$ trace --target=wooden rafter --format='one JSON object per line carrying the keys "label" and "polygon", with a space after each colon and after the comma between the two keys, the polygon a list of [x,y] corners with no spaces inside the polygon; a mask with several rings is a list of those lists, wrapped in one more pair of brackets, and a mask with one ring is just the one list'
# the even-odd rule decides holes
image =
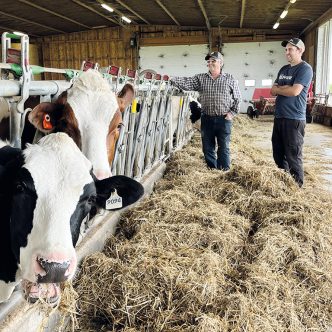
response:
{"label": "wooden rafter", "polygon": [[332,16],[332,8],[329,9],[329,10],[316,19],[316,20],[312,22],[300,32],[300,36],[301,35],[306,31],[322,21],[322,19],[326,18],[327,19]]}
{"label": "wooden rafter", "polygon": [[23,0],[18,0],[21,2],[38,9],[42,11],[46,12],[50,14],[61,18],[65,20],[69,21],[73,23],[84,27],[88,29],[91,29],[91,27],[81,23],[77,21],[67,17],[63,15],[45,8],[43,7],[30,2],[31,1]]}
{"label": "wooden rafter", "polygon": [[165,6],[160,0],[155,0],[155,1],[167,14],[178,26],[182,26],[181,25],[175,18],[172,14]]}
{"label": "wooden rafter", "polygon": [[209,31],[211,29],[211,25],[208,18],[205,8],[202,2],[202,0],[198,0],[198,3],[203,15],[205,19],[206,25]]}
{"label": "wooden rafter", "polygon": [[241,29],[243,25],[244,15],[245,17],[245,12],[246,0],[242,0],[241,11],[240,26]]}
{"label": "wooden rafter", "polygon": [[34,21],[28,20],[21,17],[16,16],[2,11],[0,11],[0,14],[16,19],[27,23],[36,25],[47,29],[50,30],[56,31],[61,33],[65,33],[65,31],[54,28],[38,23]]}
{"label": "wooden rafter", "polygon": [[151,23],[144,18],[135,11],[130,7],[124,3],[124,2],[120,0],[116,0],[118,3],[132,13],[146,23],[146,24],[151,25]]}
{"label": "wooden rafter", "polygon": [[[1,24],[0,29],[8,32],[11,33],[17,30],[18,29],[15,29],[11,27],[3,26]],[[30,36],[37,37],[42,37],[39,35],[29,33],[28,35]],[[21,31],[19,32],[23,32],[25,31]]]}
{"label": "wooden rafter", "polygon": [[112,22],[123,27],[125,27],[125,25],[120,22],[117,21],[101,13],[90,6],[85,4],[78,0],[70,0],[73,2],[89,10],[111,22]]}

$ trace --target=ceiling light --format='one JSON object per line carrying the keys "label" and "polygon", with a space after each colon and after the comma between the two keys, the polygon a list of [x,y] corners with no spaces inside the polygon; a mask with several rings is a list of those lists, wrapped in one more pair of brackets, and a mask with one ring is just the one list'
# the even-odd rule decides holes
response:
{"label": "ceiling light", "polygon": [[286,17],[288,13],[288,10],[285,10],[281,13],[280,18],[282,18],[282,19]]}
{"label": "ceiling light", "polygon": [[296,1],[297,0],[290,0],[290,3],[294,4]]}
{"label": "ceiling light", "polygon": [[277,29],[279,26],[279,22],[276,22],[273,27],[273,29]]}
{"label": "ceiling light", "polygon": [[120,17],[122,18],[122,20],[128,23],[131,23],[131,20],[125,16]]}
{"label": "ceiling light", "polygon": [[111,12],[115,11],[112,9],[114,8],[112,8],[106,4],[104,3],[102,3],[101,6],[105,9]]}

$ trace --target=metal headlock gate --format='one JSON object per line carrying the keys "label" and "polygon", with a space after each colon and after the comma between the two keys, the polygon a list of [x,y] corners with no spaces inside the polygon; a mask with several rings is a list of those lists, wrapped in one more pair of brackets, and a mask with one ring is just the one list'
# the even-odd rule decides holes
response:
{"label": "metal headlock gate", "polygon": [[[88,61],[83,62],[80,70],[49,68],[29,65],[29,36],[5,32],[2,36],[2,61],[0,65],[1,76],[0,85],[0,96],[6,100],[10,108],[10,144],[21,149],[21,136],[24,128],[25,118],[28,110],[24,110],[24,104],[30,96],[40,96],[40,102],[49,102],[55,99],[72,85],[73,81],[85,70],[98,70],[107,81],[114,92],[118,93],[127,81],[134,85],[135,97],[132,103],[122,114],[122,123],[111,169],[113,175],[125,175],[147,183],[146,192],[151,191],[155,180],[160,176],[155,174],[174,151],[181,148],[190,137],[193,131],[189,117],[189,99],[197,96],[195,92],[183,92],[171,86],[167,75],[163,76],[147,72],[140,78],[136,70],[128,70],[122,76],[122,69],[114,65],[102,68],[96,63]],[[0,305],[0,332],[5,325],[5,331],[16,331],[23,327],[27,331],[34,331],[39,328],[43,316],[35,306],[32,310],[17,290],[8,302]],[[106,236],[112,232],[120,214],[116,212],[111,213],[103,211],[95,217],[82,223],[82,233],[89,232],[89,237],[81,236],[77,249],[78,259],[82,259],[86,255],[97,250],[101,250]],[[64,74],[65,80],[34,80],[34,75],[48,72]],[[21,44],[21,50],[11,49],[11,39],[19,40]],[[172,102],[173,97],[179,100],[176,108]],[[53,331],[52,325],[44,331]],[[30,323],[31,328],[27,327]]]}

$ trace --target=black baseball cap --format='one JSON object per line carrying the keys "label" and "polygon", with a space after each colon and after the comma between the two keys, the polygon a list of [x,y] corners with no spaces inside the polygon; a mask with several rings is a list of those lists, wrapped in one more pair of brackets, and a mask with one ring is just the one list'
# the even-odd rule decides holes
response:
{"label": "black baseball cap", "polygon": [[301,39],[297,38],[291,38],[290,40],[286,40],[282,41],[281,45],[284,47],[289,43],[292,45],[304,50],[305,49],[305,45],[303,41]]}
{"label": "black baseball cap", "polygon": [[217,60],[221,60],[222,58],[222,54],[219,52],[213,52],[211,53],[207,55],[206,54],[205,60],[209,60],[211,58]]}

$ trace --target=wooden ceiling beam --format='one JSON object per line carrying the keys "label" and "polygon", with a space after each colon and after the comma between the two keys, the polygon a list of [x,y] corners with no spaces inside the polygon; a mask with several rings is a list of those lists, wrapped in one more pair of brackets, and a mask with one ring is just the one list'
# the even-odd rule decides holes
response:
{"label": "wooden ceiling beam", "polygon": [[241,29],[243,25],[244,15],[245,17],[245,12],[246,0],[242,0],[241,9],[241,14],[240,23],[240,27]]}
{"label": "wooden ceiling beam", "polygon": [[135,11],[130,7],[124,3],[124,2],[120,0],[116,0],[117,4],[118,3],[132,13],[146,23],[146,24],[151,25],[151,23],[144,18]]}
{"label": "wooden ceiling beam", "polygon": [[39,10],[46,12],[50,14],[61,18],[65,20],[69,21],[73,23],[85,27],[83,28],[91,29],[92,27],[86,25],[70,18],[53,11],[50,10],[43,7],[30,2],[31,1],[23,0],[18,0],[21,2],[28,5],[33,7]]}
{"label": "wooden ceiling beam", "polygon": [[205,8],[202,2],[202,0],[197,0],[200,8],[205,19],[206,25],[209,31],[211,29],[211,25],[208,18]]}
{"label": "wooden ceiling beam", "polygon": [[123,27],[127,27],[125,25],[120,22],[117,21],[101,13],[90,6],[85,4],[78,0],[70,0],[78,5],[85,8],[92,12],[93,12],[98,15],[111,22],[117,25],[119,25]]}
{"label": "wooden ceiling beam", "polygon": [[16,19],[27,23],[32,24],[45,28],[49,30],[51,30],[62,33],[66,33],[65,31],[54,28],[38,23],[34,21],[28,20],[21,17],[16,16],[2,11],[0,11],[0,14]]}
{"label": "wooden ceiling beam", "polygon": [[[16,28],[17,29],[13,29],[12,27],[3,26],[0,26],[0,29],[10,33],[14,33],[12,32],[17,31],[24,33],[26,32],[22,31],[21,31]],[[38,37],[42,37],[39,35],[29,33],[25,33],[29,36]]]}
{"label": "wooden ceiling beam", "polygon": [[182,26],[181,25],[170,12],[162,3],[160,0],[155,0],[155,1],[167,14],[178,26]]}
{"label": "wooden ceiling beam", "polygon": [[323,23],[324,20],[328,21],[328,18],[332,16],[332,8],[331,8],[326,12],[324,13],[314,21],[312,22],[300,32],[300,35],[302,35],[302,34],[316,25]]}

